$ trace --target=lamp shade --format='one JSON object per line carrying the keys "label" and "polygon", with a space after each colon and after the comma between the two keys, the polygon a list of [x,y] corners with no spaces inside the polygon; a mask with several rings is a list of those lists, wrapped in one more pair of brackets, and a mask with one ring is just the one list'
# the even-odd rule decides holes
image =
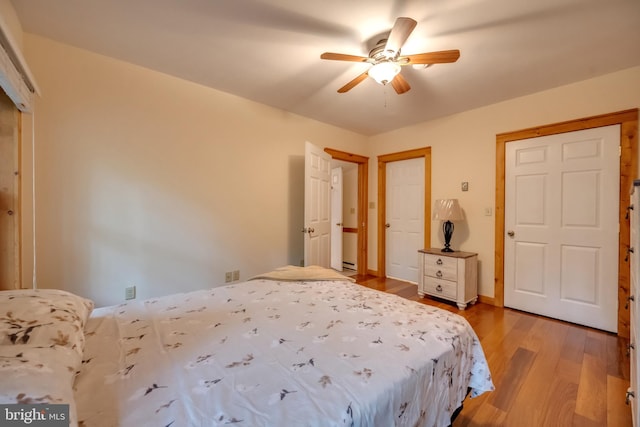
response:
{"label": "lamp shade", "polygon": [[400,71],[400,65],[394,62],[385,61],[380,63],[376,64],[369,69],[368,74],[371,77],[380,84],[386,85],[387,83],[391,82]]}
{"label": "lamp shade", "polygon": [[464,218],[460,207],[457,199],[439,199],[435,201],[434,206],[432,220],[454,221],[463,220]]}

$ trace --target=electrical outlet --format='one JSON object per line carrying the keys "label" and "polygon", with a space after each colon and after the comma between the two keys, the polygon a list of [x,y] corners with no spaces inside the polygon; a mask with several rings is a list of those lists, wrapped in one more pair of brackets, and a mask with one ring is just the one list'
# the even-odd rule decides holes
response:
{"label": "electrical outlet", "polygon": [[232,277],[233,281],[238,281],[240,278],[240,272],[239,270],[235,270],[234,272],[233,270]]}
{"label": "electrical outlet", "polygon": [[128,287],[125,290],[125,299],[127,300],[131,300],[136,298],[136,289],[135,284],[134,286]]}

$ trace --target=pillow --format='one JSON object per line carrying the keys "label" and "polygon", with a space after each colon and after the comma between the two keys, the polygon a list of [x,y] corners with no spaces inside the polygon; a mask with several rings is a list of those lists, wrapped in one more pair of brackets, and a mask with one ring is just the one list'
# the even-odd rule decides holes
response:
{"label": "pillow", "polygon": [[45,347],[62,346],[73,350],[81,356],[84,348],[84,326],[95,305],[92,301],[62,290],[48,289],[37,289],[35,290],[20,290],[0,291],[0,346],[9,345],[28,345],[32,347]]}
{"label": "pillow", "polygon": [[77,426],[76,406],[74,398],[73,385],[75,373],[81,364],[81,357],[73,350],[67,347],[58,346],[43,348],[20,344],[5,346],[0,346],[0,404],[69,404],[69,426]]}

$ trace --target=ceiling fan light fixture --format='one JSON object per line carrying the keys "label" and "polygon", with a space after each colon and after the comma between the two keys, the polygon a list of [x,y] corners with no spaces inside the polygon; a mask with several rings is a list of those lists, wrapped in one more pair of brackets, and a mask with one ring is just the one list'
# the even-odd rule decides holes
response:
{"label": "ceiling fan light fixture", "polygon": [[401,66],[395,62],[385,61],[386,62],[381,62],[374,65],[369,69],[368,74],[371,77],[378,83],[384,85],[392,81],[399,72],[400,72]]}
{"label": "ceiling fan light fixture", "polygon": [[388,60],[392,60],[399,56],[399,52],[397,52],[393,50],[386,50],[380,54]]}
{"label": "ceiling fan light fixture", "polygon": [[390,84],[398,95],[406,93],[411,87],[400,72],[401,66],[411,65],[415,68],[423,69],[435,64],[456,62],[460,56],[460,50],[450,50],[434,52],[428,52],[401,56],[401,51],[406,41],[417,24],[414,19],[406,17],[398,17],[387,38],[380,39],[370,51],[367,57],[355,55],[326,52],[320,55],[321,59],[346,61],[371,64],[370,68],[359,75],[337,90],[338,93],[346,93],[369,77],[373,78],[378,83],[383,85]]}

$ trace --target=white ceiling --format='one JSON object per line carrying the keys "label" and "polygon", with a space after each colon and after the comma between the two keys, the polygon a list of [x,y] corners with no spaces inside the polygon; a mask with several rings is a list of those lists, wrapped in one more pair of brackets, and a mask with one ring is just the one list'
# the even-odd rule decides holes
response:
{"label": "white ceiling", "polygon": [[[25,31],[163,72],[278,108],[367,135],[378,133],[627,68],[640,65],[640,0],[217,0],[11,0]],[[367,69],[368,64],[320,60],[320,54],[326,51],[366,56],[381,34],[389,31],[398,16],[413,17],[418,23],[402,50],[403,55],[459,48],[462,57],[455,63],[434,65],[426,69],[403,68],[401,72],[413,89],[401,96],[369,78],[344,95],[336,90]]]}

